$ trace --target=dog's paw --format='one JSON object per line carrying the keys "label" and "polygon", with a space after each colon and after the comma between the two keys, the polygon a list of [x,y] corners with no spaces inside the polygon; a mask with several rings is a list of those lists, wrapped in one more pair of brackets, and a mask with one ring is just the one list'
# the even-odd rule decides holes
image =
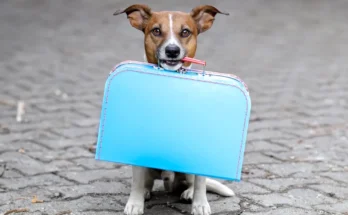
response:
{"label": "dog's paw", "polygon": [[151,198],[151,192],[148,190],[146,190],[144,196],[145,200],[150,200]]}
{"label": "dog's paw", "polygon": [[196,201],[192,203],[192,210],[191,214],[196,215],[210,215],[211,213],[210,205],[209,204],[207,200],[203,200],[201,201]]}
{"label": "dog's paw", "polygon": [[193,198],[194,189],[193,186],[190,186],[189,188],[184,191],[181,195],[180,199],[182,199],[188,201],[192,200]]}
{"label": "dog's paw", "polygon": [[129,215],[140,215],[144,214],[144,203],[142,202],[140,202],[129,200],[126,205],[124,210],[124,214]]}

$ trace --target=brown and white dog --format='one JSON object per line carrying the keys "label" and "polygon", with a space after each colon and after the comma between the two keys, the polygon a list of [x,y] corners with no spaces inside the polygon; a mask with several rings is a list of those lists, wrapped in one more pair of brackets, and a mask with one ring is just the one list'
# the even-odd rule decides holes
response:
{"label": "brown and white dog", "polygon": [[[198,6],[189,13],[169,11],[154,12],[148,6],[144,5],[134,4],[125,9],[116,11],[114,15],[126,13],[131,25],[144,33],[145,56],[147,62],[160,65],[162,67],[169,70],[177,70],[183,67],[190,67],[190,62],[183,63],[182,60],[185,56],[194,58],[197,44],[197,36],[201,33],[209,29],[213,25],[215,14],[222,14],[228,15],[228,13],[223,13],[213,6],[207,5]],[[134,166],[132,167],[133,179],[130,196],[123,212],[128,215],[139,215],[144,213],[144,201],[149,198],[155,179],[163,179],[166,190],[173,191],[182,183],[187,184],[187,189],[181,194],[181,198],[187,200],[192,200],[192,214],[197,215],[207,215],[211,214],[211,209],[207,200],[206,191],[214,192],[223,196],[234,196],[233,191],[226,186],[214,180],[201,176],[185,174]]]}

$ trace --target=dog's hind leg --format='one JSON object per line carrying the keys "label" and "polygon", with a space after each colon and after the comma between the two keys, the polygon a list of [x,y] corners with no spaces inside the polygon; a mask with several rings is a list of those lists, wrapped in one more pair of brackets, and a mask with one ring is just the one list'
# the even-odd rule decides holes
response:
{"label": "dog's hind leg", "polygon": [[153,188],[154,183],[154,179],[151,177],[149,177],[148,180],[145,181],[145,190],[144,197],[145,195],[145,200],[149,200],[151,197],[151,192]]}
{"label": "dog's hind leg", "polygon": [[191,201],[193,199],[194,187],[195,175],[189,174],[185,174],[186,178],[186,181],[188,188],[182,193],[180,198],[185,200],[187,201]]}
{"label": "dog's hind leg", "polygon": [[174,187],[175,179],[175,173],[171,171],[163,171],[161,174],[161,178],[163,181],[164,186],[165,190],[165,191],[170,192],[172,192]]}

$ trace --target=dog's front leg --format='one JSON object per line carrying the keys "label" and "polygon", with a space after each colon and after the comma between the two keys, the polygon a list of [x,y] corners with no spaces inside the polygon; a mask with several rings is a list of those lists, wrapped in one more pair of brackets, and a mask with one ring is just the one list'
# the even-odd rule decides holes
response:
{"label": "dog's front leg", "polygon": [[144,167],[132,166],[133,181],[132,184],[130,196],[125,207],[124,213],[127,215],[140,215],[144,213],[144,207],[145,195],[149,195],[150,190],[148,190],[148,184],[149,184],[153,183],[153,179],[152,179],[150,174],[150,170]]}
{"label": "dog's front leg", "polygon": [[194,190],[192,204],[192,212],[190,212],[194,215],[210,215],[211,213],[210,205],[209,204],[207,199],[206,190],[206,177],[196,175],[194,181]]}

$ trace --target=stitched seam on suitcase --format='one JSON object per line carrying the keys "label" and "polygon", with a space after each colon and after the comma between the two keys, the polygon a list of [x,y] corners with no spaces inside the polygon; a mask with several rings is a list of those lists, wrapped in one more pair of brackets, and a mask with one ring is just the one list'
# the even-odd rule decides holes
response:
{"label": "stitched seam on suitcase", "polygon": [[106,117],[107,109],[108,98],[109,96],[110,84],[113,79],[116,76],[112,76],[112,77],[109,82],[108,84],[106,96],[105,101],[105,103],[103,102],[105,105],[103,112],[103,120],[101,124],[101,131],[99,143],[98,152],[98,159],[100,159],[100,156],[102,148],[102,144],[104,132],[104,126]]}
{"label": "stitched seam on suitcase", "polygon": [[174,78],[183,79],[201,82],[210,83],[219,85],[223,85],[237,88],[238,89],[242,92],[246,100],[246,108],[245,112],[244,123],[242,133],[242,139],[240,144],[239,155],[237,166],[236,176],[234,177],[238,178],[238,174],[240,167],[240,163],[242,147],[243,145],[245,128],[248,109],[248,100],[246,95],[244,91],[239,87],[233,84],[221,83],[213,81],[201,80],[185,77],[172,76],[172,75],[154,73],[150,72],[146,72],[133,69],[129,69],[131,70],[123,70],[113,73],[112,72],[112,76],[109,81],[108,84],[106,95],[105,102],[104,101],[105,106],[103,114],[103,119],[102,123],[101,136],[99,143],[99,149],[98,158],[100,158],[100,154],[102,149],[102,143],[104,131],[104,125],[106,117],[107,110],[107,106],[109,95],[110,87],[111,83],[116,76],[121,73],[126,72],[134,72],[138,73],[154,75],[159,76],[170,77]]}

